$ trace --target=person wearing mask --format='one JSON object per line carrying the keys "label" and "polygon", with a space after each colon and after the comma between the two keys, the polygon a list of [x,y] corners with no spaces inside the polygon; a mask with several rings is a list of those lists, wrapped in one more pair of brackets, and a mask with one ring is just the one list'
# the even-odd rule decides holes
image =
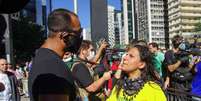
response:
{"label": "person wearing mask", "polygon": [[[108,46],[108,43],[106,41],[102,41],[100,44],[100,46],[95,54],[95,50],[94,50],[91,52],[90,53],[88,57],[87,61],[91,63],[87,65],[93,68],[96,67],[99,63],[99,61],[104,51]],[[73,63],[77,61],[77,57],[76,54],[74,54],[70,52],[66,52],[63,57],[63,60],[69,69],[71,69],[73,64]]]}
{"label": "person wearing mask", "polygon": [[[189,62],[189,55],[185,54],[186,48],[185,50],[186,44],[184,44],[184,40],[182,36],[178,35],[175,35],[172,39],[172,49],[167,51],[165,54],[164,65],[166,69],[166,73],[164,85],[164,89],[168,89],[166,88],[171,87],[178,89],[180,89],[184,91],[189,91],[190,87],[190,83],[192,78],[191,79],[192,74],[190,73]],[[182,73],[183,72],[185,73]]]}
{"label": "person wearing mask", "polygon": [[108,101],[166,101],[166,97],[163,91],[160,86],[159,82],[159,78],[156,76],[154,68],[152,65],[151,60],[151,54],[146,46],[136,45],[131,44],[128,48],[126,54],[123,58],[122,63],[121,61],[120,66],[122,71],[121,76],[114,87],[111,94],[107,100]]}
{"label": "person wearing mask", "polygon": [[82,41],[82,30],[78,16],[72,12],[68,10],[59,8],[60,9],[56,9],[49,14],[47,24],[49,32],[47,38],[41,47],[36,51],[35,56],[33,59],[32,66],[29,73],[28,82],[28,87],[30,94],[30,100],[33,101],[72,101],[76,100],[76,90],[73,77],[71,72],[70,69],[66,68],[65,64],[62,60],[63,56],[66,52],[77,53],[78,50]]}
{"label": "person wearing mask", "polygon": [[65,52],[64,57],[63,55],[63,59],[64,63],[68,66],[65,66],[69,69],[71,69],[73,62],[74,64],[75,57],[74,59],[74,54],[73,54],[69,52]]}
{"label": "person wearing mask", "polygon": [[93,60],[94,54],[94,50],[92,44],[92,42],[87,40],[83,40],[79,50],[77,54],[78,54],[78,59],[79,61],[74,63],[72,68],[72,72],[73,76],[74,77],[76,81],[77,87],[79,90],[80,98],[85,101],[89,101],[87,100],[93,101],[97,101],[101,100],[99,98],[95,96],[95,92],[97,92],[105,82],[111,78],[111,72],[105,72],[102,77],[98,78],[95,75],[94,71],[90,64],[92,63],[86,61],[88,61]]}

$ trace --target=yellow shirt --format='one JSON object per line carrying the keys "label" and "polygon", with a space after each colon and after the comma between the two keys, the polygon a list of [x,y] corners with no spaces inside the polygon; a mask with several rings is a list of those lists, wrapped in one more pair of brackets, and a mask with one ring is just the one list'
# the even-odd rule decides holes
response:
{"label": "yellow shirt", "polygon": [[158,84],[155,83],[150,81],[150,82],[145,83],[144,87],[140,90],[136,96],[132,95],[134,96],[128,96],[125,92],[123,95],[123,89],[121,89],[119,94],[118,97],[116,96],[117,90],[116,92],[116,87],[114,87],[110,96],[107,100],[108,101],[165,101],[167,100],[165,95],[161,88]]}

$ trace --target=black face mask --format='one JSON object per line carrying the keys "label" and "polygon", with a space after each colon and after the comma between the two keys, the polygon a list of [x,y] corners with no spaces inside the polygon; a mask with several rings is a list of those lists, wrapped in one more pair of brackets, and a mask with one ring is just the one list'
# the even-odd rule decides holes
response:
{"label": "black face mask", "polygon": [[82,36],[68,35],[65,36],[61,38],[64,40],[64,41],[67,47],[63,50],[66,52],[77,53],[80,47],[81,43],[83,39]]}

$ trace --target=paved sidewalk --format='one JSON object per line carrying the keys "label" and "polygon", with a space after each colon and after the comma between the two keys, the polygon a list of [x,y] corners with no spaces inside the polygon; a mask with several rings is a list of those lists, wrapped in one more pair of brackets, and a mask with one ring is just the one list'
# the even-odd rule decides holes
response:
{"label": "paved sidewalk", "polygon": [[30,101],[29,97],[27,97],[23,95],[22,97],[21,95],[21,101]]}

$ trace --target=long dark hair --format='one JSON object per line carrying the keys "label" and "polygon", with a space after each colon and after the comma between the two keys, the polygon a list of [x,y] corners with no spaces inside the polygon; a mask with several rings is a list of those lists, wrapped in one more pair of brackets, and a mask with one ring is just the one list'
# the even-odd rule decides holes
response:
{"label": "long dark hair", "polygon": [[[141,61],[145,62],[145,67],[139,70],[141,70],[141,77],[143,81],[144,79],[144,82],[150,81],[154,81],[154,82],[158,83],[159,78],[156,75],[156,73],[152,63],[153,63],[152,61],[151,54],[149,50],[146,46],[136,45],[129,45],[131,46],[127,49],[130,50],[132,48],[137,48],[139,52]],[[122,73],[121,77],[117,82],[116,91],[117,89],[117,95],[118,97],[119,93],[122,88],[123,84],[123,78],[127,75],[124,73]]]}

